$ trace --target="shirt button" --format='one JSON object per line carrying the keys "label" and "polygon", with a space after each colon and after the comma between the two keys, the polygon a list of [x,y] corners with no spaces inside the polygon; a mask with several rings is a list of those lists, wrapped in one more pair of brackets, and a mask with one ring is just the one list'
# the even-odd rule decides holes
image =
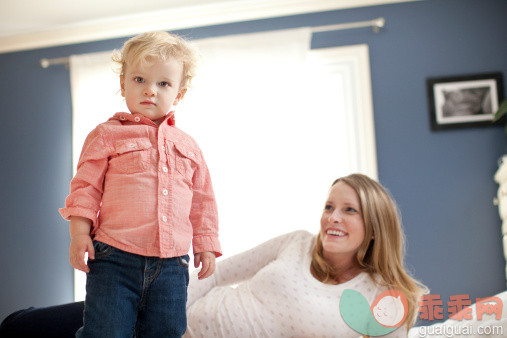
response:
{"label": "shirt button", "polygon": [[167,197],[168,193],[168,191],[169,190],[165,189],[162,191],[163,195],[166,195]]}
{"label": "shirt button", "polygon": [[129,145],[127,145],[131,148],[134,148],[135,146],[135,144],[133,143],[129,143]]}
{"label": "shirt button", "polygon": [[164,151],[165,153],[166,148],[165,150],[165,146],[162,146],[162,151]]}
{"label": "shirt button", "polygon": [[135,122],[139,122],[140,121],[140,117],[138,116],[137,116],[134,118]]}
{"label": "shirt button", "polygon": [[162,219],[164,222],[167,222],[167,217],[165,216],[163,216]]}
{"label": "shirt button", "polygon": [[166,167],[164,167],[162,168],[163,172],[167,173],[168,172],[168,168]]}
{"label": "shirt button", "polygon": [[190,152],[188,153],[190,157],[194,157],[194,153],[192,152]]}
{"label": "shirt button", "polygon": [[120,116],[120,120],[124,121],[125,119],[125,117],[124,116]]}

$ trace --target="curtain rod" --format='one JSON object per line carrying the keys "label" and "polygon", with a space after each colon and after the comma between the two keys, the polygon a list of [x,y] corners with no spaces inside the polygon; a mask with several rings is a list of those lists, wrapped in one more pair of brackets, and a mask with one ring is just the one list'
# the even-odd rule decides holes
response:
{"label": "curtain rod", "polygon": [[385,18],[381,17],[375,19],[367,21],[356,22],[340,24],[311,27],[312,33],[340,30],[359,28],[368,27],[372,27],[373,31],[377,34],[385,25]]}
{"label": "curtain rod", "polygon": [[[382,16],[373,20],[357,22],[329,25],[310,27],[313,34],[314,33],[332,31],[359,28],[368,27],[372,27],[374,33],[378,33],[385,25],[385,20]],[[61,57],[59,58],[50,59],[44,58],[40,60],[40,66],[43,68],[47,68],[54,65],[62,65],[69,66],[69,57]]]}
{"label": "curtain rod", "polygon": [[42,68],[48,68],[49,66],[58,65],[63,65],[68,66],[70,58],[68,57],[61,57],[59,58],[49,59],[45,58],[41,59],[39,63]]}

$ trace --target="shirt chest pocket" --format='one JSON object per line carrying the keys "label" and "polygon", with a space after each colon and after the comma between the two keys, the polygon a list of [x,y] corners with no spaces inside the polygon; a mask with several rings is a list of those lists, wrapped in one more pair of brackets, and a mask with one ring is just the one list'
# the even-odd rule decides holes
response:
{"label": "shirt chest pocket", "polygon": [[116,155],[109,159],[109,165],[111,172],[115,172],[119,173],[128,174],[143,172],[149,168],[151,160],[151,142],[146,139],[129,139],[125,140],[114,142],[114,147]]}
{"label": "shirt chest pocket", "polygon": [[176,171],[188,182],[186,183],[192,183],[192,178],[195,170],[197,166],[197,154],[196,150],[184,145],[177,143],[173,143],[175,152],[174,150],[175,167]]}

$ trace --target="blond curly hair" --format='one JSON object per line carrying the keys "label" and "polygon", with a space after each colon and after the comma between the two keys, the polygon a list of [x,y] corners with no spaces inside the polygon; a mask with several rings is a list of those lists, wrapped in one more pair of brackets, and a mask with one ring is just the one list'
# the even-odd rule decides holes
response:
{"label": "blond curly hair", "polygon": [[181,37],[167,32],[157,31],[155,32],[148,32],[134,37],[126,41],[121,50],[115,52],[111,59],[119,65],[117,71],[120,75],[124,75],[129,64],[134,65],[149,63],[153,60],[168,60],[173,57],[183,64],[182,80],[180,86],[180,91],[186,90],[190,85],[195,73],[200,57],[196,49],[187,41]]}

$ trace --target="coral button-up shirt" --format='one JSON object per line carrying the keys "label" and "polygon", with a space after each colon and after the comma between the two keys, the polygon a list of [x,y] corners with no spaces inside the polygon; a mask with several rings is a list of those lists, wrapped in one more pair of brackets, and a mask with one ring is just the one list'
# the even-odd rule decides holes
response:
{"label": "coral button-up shirt", "polygon": [[117,113],[112,118],[96,127],[88,136],[83,147],[75,177],[71,181],[71,190],[61,214],[67,221],[72,216],[81,216],[92,220],[92,233],[94,239],[128,252],[145,256],[168,258],[187,254],[192,241],[194,253],[207,251],[214,252],[217,257],[222,254],[218,237],[218,220],[216,204],[209,173],[199,147],[192,138],[174,126],[174,119],[168,118],[158,126],[152,121],[139,114]]}

